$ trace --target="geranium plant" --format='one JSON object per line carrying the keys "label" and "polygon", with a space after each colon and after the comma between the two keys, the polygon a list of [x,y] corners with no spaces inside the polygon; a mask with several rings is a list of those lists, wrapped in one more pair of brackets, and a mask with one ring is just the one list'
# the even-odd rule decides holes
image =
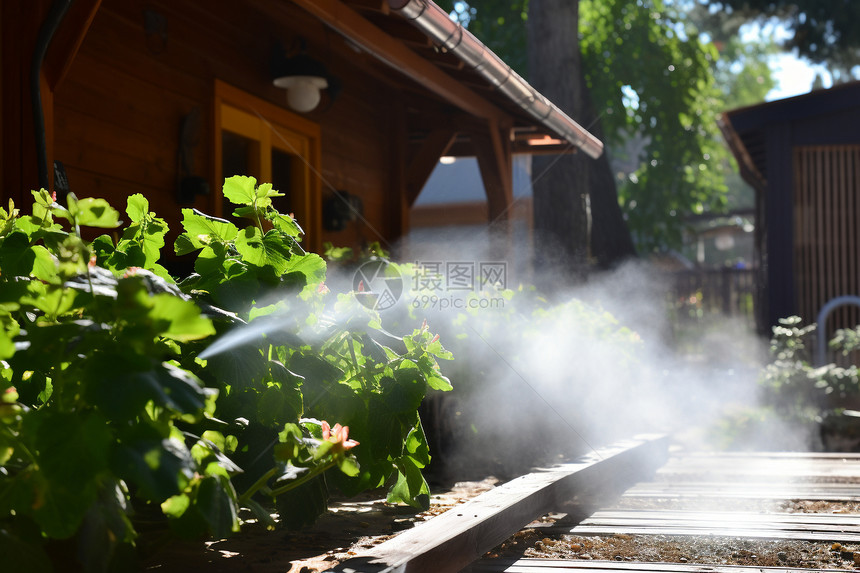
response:
{"label": "geranium plant", "polygon": [[176,534],[224,536],[240,528],[243,508],[275,527],[271,512],[276,509],[286,525],[309,523],[323,510],[332,484],[349,494],[389,483],[389,501],[426,505],[428,489],[420,471],[430,460],[417,409],[428,388],[450,389],[435,359],[451,358],[425,326],[399,338],[383,331],[379,316],[357,303],[351,295],[326,292],[324,260],[301,249],[301,227],[271,205],[278,192],[247,177],[227,179],[223,195],[237,206],[234,214],[248,225],[184,209],[182,233],[174,246],[178,255],[196,254],[195,273],[176,282],[159,260],[167,228],[141,195],[129,196],[126,213],[130,222],[117,241],[105,234],[88,243],[81,234],[81,227],[116,228],[121,216],[105,200],[70,196],[65,207],[44,190],[35,193],[32,214],[24,215],[11,203],[0,214],[0,551],[11,570],[48,570],[50,539],[75,538],[78,557],[88,570],[105,570],[131,557],[137,536],[136,520],[162,516]]}

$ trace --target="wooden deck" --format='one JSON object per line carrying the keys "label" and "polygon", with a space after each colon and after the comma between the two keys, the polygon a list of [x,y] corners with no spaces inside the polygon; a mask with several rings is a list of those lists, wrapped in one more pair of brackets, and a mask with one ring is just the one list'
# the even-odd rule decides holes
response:
{"label": "wooden deck", "polygon": [[[825,569],[655,562],[578,559],[480,559],[484,554],[527,524],[542,535],[613,536],[647,535],[659,539],[677,538],[753,540],[824,542],[829,551],[832,543],[860,543],[860,513],[795,513],[775,511],[727,511],[730,499],[734,505],[774,503],[853,502],[860,500],[860,455],[759,453],[747,454],[689,454],[672,457],[665,465],[653,471],[665,458],[666,438],[655,436],[615,445],[571,463],[523,476],[402,534],[336,567],[338,573],[388,572],[397,573],[468,571],[472,573],[616,573],[640,571],[646,573],[762,573],[820,571]],[[567,518],[544,524],[532,521],[544,514],[561,511],[569,512]],[[607,504],[606,508],[594,507],[595,499]]]}
{"label": "wooden deck", "polygon": [[[752,454],[692,454],[674,457],[656,473],[653,480],[637,484],[625,492],[619,505],[649,505],[648,509],[600,509],[573,526],[562,528],[558,525],[540,529],[548,535],[563,533],[585,536],[643,535],[669,537],[730,537],[736,539],[802,540],[832,543],[860,543],[860,513],[784,513],[744,511],[740,512],[691,509],[674,509],[679,503],[693,507],[699,502],[710,508],[739,500],[772,501],[776,503],[782,500],[838,502],[856,502],[860,493],[860,456],[853,454],[813,454],[757,453]],[[475,563],[469,570],[473,573],[587,573],[611,572],[684,573],[693,572],[730,573],[823,571],[818,569],[743,566],[707,564],[523,558],[516,560],[486,560]]]}
{"label": "wooden deck", "polygon": [[339,565],[332,571],[342,573],[453,573],[461,570],[536,518],[556,509],[569,500],[587,493],[595,495],[614,490],[622,493],[635,482],[650,478],[654,471],[665,462],[668,446],[667,436],[646,436],[597,450],[575,461],[532,473],[513,480],[445,513]]}

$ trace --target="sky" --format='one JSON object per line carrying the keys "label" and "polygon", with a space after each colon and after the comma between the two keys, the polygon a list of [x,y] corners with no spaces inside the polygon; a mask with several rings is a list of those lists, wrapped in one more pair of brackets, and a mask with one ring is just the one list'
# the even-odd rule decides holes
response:
{"label": "sky", "polygon": [[830,87],[830,76],[822,66],[813,67],[791,54],[780,54],[771,58],[770,67],[778,83],[777,87],[770,91],[766,97],[766,101],[771,101],[808,93],[818,70],[822,72],[825,87]]}
{"label": "sky", "polygon": [[[813,66],[797,57],[796,53],[781,53],[771,57],[769,62],[774,78],[778,81],[777,86],[767,94],[766,100],[771,101],[804,94],[809,92],[817,73],[821,73],[825,87],[831,87],[832,82],[829,74],[824,66],[818,65]],[[772,21],[764,24],[754,23],[747,24],[740,29],[741,39],[748,42],[761,41],[763,36],[773,35],[777,41],[783,41],[792,37],[792,33],[787,30],[777,21]]]}

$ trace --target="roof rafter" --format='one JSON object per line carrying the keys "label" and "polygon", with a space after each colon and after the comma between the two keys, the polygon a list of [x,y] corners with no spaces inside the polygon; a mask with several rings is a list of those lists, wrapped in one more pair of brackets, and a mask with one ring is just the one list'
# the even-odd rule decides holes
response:
{"label": "roof rafter", "polygon": [[293,0],[293,2],[325,22],[331,27],[376,57],[447,100],[469,114],[485,119],[503,122],[509,116],[489,101],[455,80],[435,66],[371,23],[339,0]]}

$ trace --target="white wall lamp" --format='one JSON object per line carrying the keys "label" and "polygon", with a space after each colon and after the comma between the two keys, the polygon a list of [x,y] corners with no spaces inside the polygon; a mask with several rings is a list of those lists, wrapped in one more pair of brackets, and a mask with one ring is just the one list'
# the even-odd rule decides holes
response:
{"label": "white wall lamp", "polygon": [[321,90],[328,88],[330,97],[334,97],[334,88],[337,83],[330,75],[323,64],[307,55],[305,51],[305,42],[302,38],[297,54],[289,56],[281,46],[276,47],[272,62],[272,79],[274,86],[287,90],[287,103],[292,110],[302,113],[306,113],[315,110],[321,101]]}

